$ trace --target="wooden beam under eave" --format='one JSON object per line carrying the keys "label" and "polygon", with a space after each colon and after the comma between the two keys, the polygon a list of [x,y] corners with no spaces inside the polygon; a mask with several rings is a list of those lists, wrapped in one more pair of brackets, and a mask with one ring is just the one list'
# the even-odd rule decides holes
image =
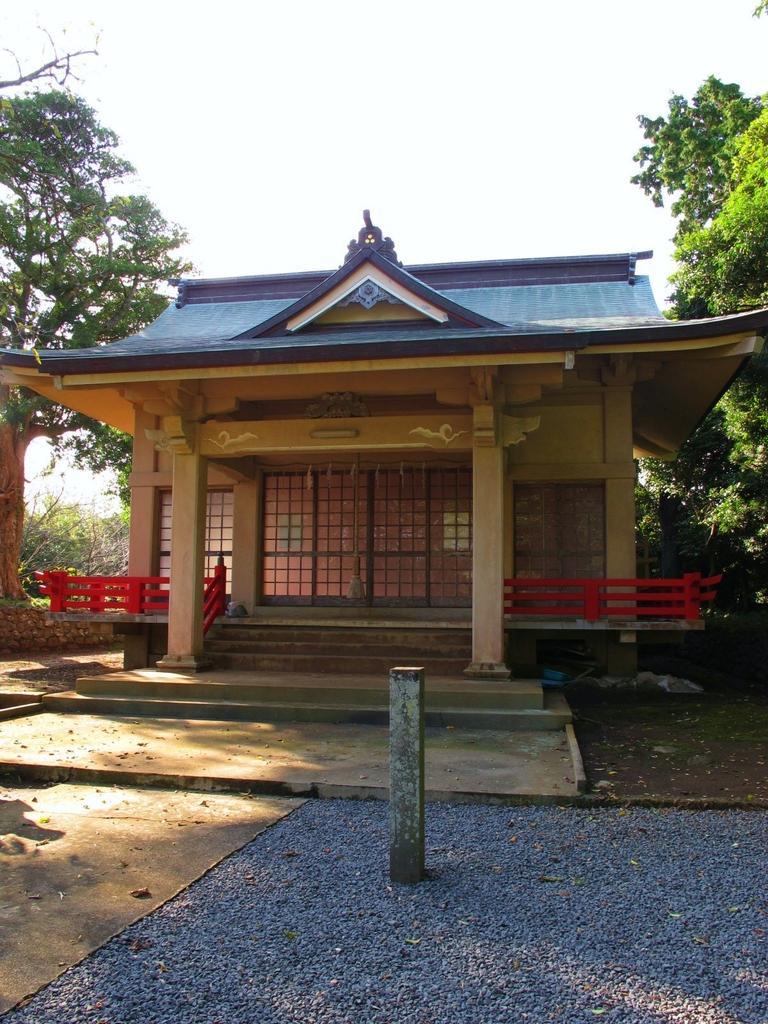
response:
{"label": "wooden beam under eave", "polygon": [[407,357],[384,359],[367,359],[325,362],[259,364],[133,371],[117,371],[109,373],[74,374],[63,377],[63,386],[67,388],[88,385],[121,385],[140,381],[205,380],[228,378],[268,378],[283,377],[287,379],[311,375],[315,378],[323,374],[342,374],[404,370],[435,369],[510,365],[563,364],[564,352],[549,351],[543,352],[497,353]]}
{"label": "wooden beam under eave", "polygon": [[635,467],[633,461],[618,461],[620,462],[548,463],[523,464],[511,462],[509,468],[509,477],[514,481],[599,480],[612,479],[635,479]]}
{"label": "wooden beam under eave", "polygon": [[312,453],[380,451],[459,451],[471,449],[473,442],[473,422],[470,414],[447,412],[414,415],[294,420],[213,421],[200,425],[199,436],[201,455],[217,458],[266,453],[301,452],[310,457]]}
{"label": "wooden beam under eave", "polygon": [[723,349],[721,355],[726,357],[732,354],[727,348],[734,346],[738,346],[742,354],[747,355],[758,350],[758,345],[762,343],[754,332],[740,332],[740,333],[717,337],[686,339],[664,339],[657,341],[644,341],[633,344],[599,343],[591,343],[587,350],[579,353],[579,357],[612,354],[641,354],[653,352],[663,353],[692,352],[699,350],[712,350]]}
{"label": "wooden beam under eave", "polygon": [[247,457],[223,460],[209,459],[209,484],[213,474],[220,476],[233,483],[238,483],[255,480],[259,468],[252,457]]}

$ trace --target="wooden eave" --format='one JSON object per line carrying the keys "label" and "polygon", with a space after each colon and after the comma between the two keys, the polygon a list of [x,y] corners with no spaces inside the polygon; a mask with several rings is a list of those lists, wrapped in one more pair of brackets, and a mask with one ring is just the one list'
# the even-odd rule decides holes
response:
{"label": "wooden eave", "polygon": [[595,355],[634,348],[638,351],[672,351],[678,346],[687,348],[723,344],[764,332],[768,326],[768,308],[748,313],[699,321],[667,321],[658,324],[579,331],[551,331],[520,334],[511,326],[480,329],[425,328],[403,338],[397,329],[368,340],[363,331],[283,337],[263,338],[259,344],[248,345],[242,337],[207,348],[200,345],[186,351],[129,353],[126,349],[112,355],[108,346],[98,349],[41,353],[42,365],[39,369],[32,353],[10,350],[0,351],[0,366],[25,368],[57,376],[75,374],[140,372],[163,370],[337,362],[412,358],[510,355],[592,350]]}

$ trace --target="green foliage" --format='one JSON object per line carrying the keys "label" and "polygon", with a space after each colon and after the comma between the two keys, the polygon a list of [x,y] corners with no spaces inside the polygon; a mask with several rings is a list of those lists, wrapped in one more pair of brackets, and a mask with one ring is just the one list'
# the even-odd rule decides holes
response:
{"label": "green foliage", "polygon": [[26,590],[32,595],[38,592],[34,572],[42,570],[69,570],[79,575],[124,575],[127,569],[129,524],[127,516],[122,514],[104,516],[85,506],[63,504],[59,498],[48,495],[42,501],[26,510],[20,569],[21,578]]}
{"label": "green foliage", "polygon": [[[34,350],[90,347],[135,333],[158,315],[168,302],[158,288],[189,268],[174,252],[187,240],[180,228],[167,222],[147,198],[122,190],[134,168],[117,153],[117,136],[99,123],[95,113],[83,100],[67,92],[53,91],[0,100],[0,345]],[[5,397],[4,420],[31,437],[41,435],[55,437],[84,426],[84,419],[23,389],[15,389]],[[94,452],[102,438],[94,432]]]}
{"label": "green foliage", "polygon": [[[94,111],[81,99],[65,91],[47,91],[16,97],[0,96],[0,346],[31,350],[86,348],[131,335],[153,320],[168,304],[162,290],[168,280],[190,269],[176,252],[187,238],[178,226],[168,223],[146,196],[131,192],[127,185],[134,168],[117,152],[117,136],[100,124]],[[18,597],[17,569],[24,479],[20,469],[28,443],[40,435],[56,440],[76,430],[86,430],[89,440],[74,440],[71,446],[80,463],[97,470],[110,460],[126,478],[128,444],[115,433],[26,389],[0,385],[0,595]]]}
{"label": "green foliage", "polygon": [[[678,269],[671,279],[675,286],[672,316],[686,318],[728,314],[768,304],[768,113],[761,101],[745,98],[738,87],[710,78],[699,89],[692,104],[678,95],[671,100],[669,120],[639,118],[653,145],[644,147],[636,157],[647,169],[633,179],[660,206],[665,196],[676,196],[671,209],[679,218],[676,234]],[[661,566],[726,572],[721,598],[726,606],[743,609],[768,600],[768,359],[757,355],[682,448],[675,462],[642,461],[640,475],[643,494],[638,504],[638,532],[658,548]]]}
{"label": "green foliage", "polygon": [[705,226],[719,210],[730,189],[731,169],[739,137],[763,108],[761,100],[744,96],[738,85],[724,83],[711,75],[699,89],[691,102],[681,95],[674,95],[669,102],[668,118],[639,115],[638,120],[648,141],[633,158],[644,169],[631,179],[649,195],[656,206],[663,206],[665,198],[672,198],[671,213],[679,219],[675,238],[680,241],[689,231]]}
{"label": "green foliage", "polygon": [[727,188],[716,215],[708,226],[690,231],[680,239],[675,253],[680,268],[673,276],[677,306],[683,315],[689,309],[704,310],[708,316],[749,309],[768,304],[768,110],[764,110],[734,142]]}
{"label": "green foliage", "polygon": [[50,603],[48,597],[28,597],[23,599],[4,598],[0,598],[0,608],[8,607],[13,608],[21,607],[32,608],[47,609]]}
{"label": "green foliage", "polygon": [[[132,437],[114,428],[85,417],[80,417],[83,427],[55,441],[54,448],[55,453],[71,456],[76,465],[96,473],[112,470],[117,472],[116,491],[125,509],[129,507],[130,497],[129,476],[131,468],[132,450]],[[73,417],[73,427],[77,424]]]}

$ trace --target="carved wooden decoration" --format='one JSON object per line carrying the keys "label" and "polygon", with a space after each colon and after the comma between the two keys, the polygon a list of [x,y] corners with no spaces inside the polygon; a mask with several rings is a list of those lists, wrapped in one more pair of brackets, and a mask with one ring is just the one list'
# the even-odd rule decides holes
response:
{"label": "carved wooden decoration", "polygon": [[365,280],[349,295],[339,302],[338,306],[346,306],[357,304],[361,305],[364,309],[369,310],[379,303],[383,302],[394,305],[403,305],[401,300],[392,295],[375,282],[371,280]]}
{"label": "carved wooden decoration", "polygon": [[527,434],[534,431],[539,428],[541,420],[541,416],[525,417],[521,417],[503,416],[503,432],[505,445],[516,445],[525,440]]}
{"label": "carved wooden decoration", "polygon": [[345,258],[345,263],[362,250],[371,249],[376,251],[383,257],[394,263],[400,264],[391,238],[383,236],[382,230],[372,223],[369,210],[363,210],[364,227],[359,231],[357,240],[350,240]]}
{"label": "carved wooden decoration", "polygon": [[369,416],[369,410],[363,401],[351,392],[322,393],[319,400],[307,406],[306,411],[307,418],[340,418],[363,417]]}
{"label": "carved wooden decoration", "polygon": [[158,429],[145,429],[145,436],[153,445],[156,451],[165,451],[170,449],[170,439],[168,435],[165,431]]}
{"label": "carved wooden decoration", "polygon": [[153,443],[156,450],[161,451],[170,451],[181,454],[189,454],[195,451],[197,427],[195,423],[178,416],[166,416],[161,419],[162,429],[145,429],[145,436]]}
{"label": "carved wooden decoration", "polygon": [[418,427],[410,430],[409,433],[414,436],[421,437],[429,441],[441,441],[447,446],[452,442],[463,436],[467,435],[469,432],[465,430],[456,432],[450,424],[444,423],[436,430],[431,429],[424,427]]}
{"label": "carved wooden decoration", "polygon": [[248,450],[252,447],[252,443],[259,440],[259,436],[251,432],[246,432],[233,436],[226,430],[221,430],[217,436],[209,439],[209,443],[226,452],[233,452],[242,449]]}

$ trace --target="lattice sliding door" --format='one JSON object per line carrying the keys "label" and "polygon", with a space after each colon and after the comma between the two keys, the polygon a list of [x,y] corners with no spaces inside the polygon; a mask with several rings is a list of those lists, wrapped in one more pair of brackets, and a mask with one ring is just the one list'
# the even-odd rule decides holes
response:
{"label": "lattice sliding door", "polygon": [[471,604],[472,485],[470,468],[430,469],[408,466],[361,471],[357,480],[349,469],[264,474],[263,559],[263,599],[265,603],[348,604],[349,583],[356,565],[354,533],[356,489],[358,496],[357,519],[357,542],[363,598],[353,603],[375,605],[454,606]]}

